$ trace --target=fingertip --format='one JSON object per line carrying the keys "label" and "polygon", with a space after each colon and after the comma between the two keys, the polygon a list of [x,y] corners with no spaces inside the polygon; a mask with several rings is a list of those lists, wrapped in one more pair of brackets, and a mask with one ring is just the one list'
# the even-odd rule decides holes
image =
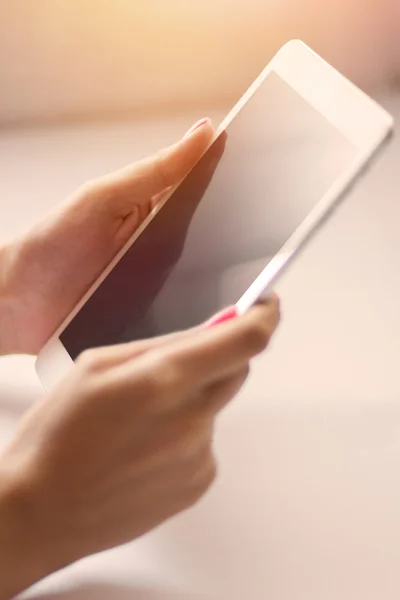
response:
{"label": "fingertip", "polygon": [[258,300],[248,312],[249,318],[252,322],[264,322],[268,324],[269,329],[273,323],[273,329],[274,331],[281,319],[280,300],[277,294],[271,292],[268,296]]}
{"label": "fingertip", "polygon": [[184,145],[186,153],[189,147],[194,149],[198,153],[202,154],[211,143],[214,137],[214,129],[211,121],[209,118],[205,118],[193,126],[181,139],[179,143]]}
{"label": "fingertip", "polygon": [[195,124],[191,126],[189,130],[185,133],[182,139],[187,139],[193,135],[194,133],[198,134],[200,130],[201,130],[209,128],[213,129],[211,120],[209,117],[205,117],[196,122]]}
{"label": "fingertip", "polygon": [[276,312],[278,316],[278,320],[280,320],[281,310],[281,301],[279,295],[275,293],[274,292],[271,296],[270,301],[271,306]]}
{"label": "fingertip", "polygon": [[280,298],[277,293],[271,291],[263,295],[256,301],[255,306],[263,306],[280,307]]}
{"label": "fingertip", "polygon": [[236,306],[231,306],[216,315],[209,320],[206,324],[206,328],[211,328],[231,320],[238,316],[238,312]]}

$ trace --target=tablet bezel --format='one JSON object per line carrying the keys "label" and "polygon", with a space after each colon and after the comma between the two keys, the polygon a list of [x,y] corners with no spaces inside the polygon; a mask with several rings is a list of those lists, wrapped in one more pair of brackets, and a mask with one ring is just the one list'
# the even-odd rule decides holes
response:
{"label": "tablet bezel", "polygon": [[[278,277],[311,236],[321,225],[364,169],[388,137],[393,128],[393,119],[387,112],[298,39],[286,44],[277,54],[250,87],[216,130],[215,139],[223,132],[262,84],[271,72],[275,72],[279,76],[333,125],[358,149],[354,160],[309,214],[244,294],[237,302],[238,314],[246,312],[263,293],[268,292]],[[59,337],[63,331],[135,241],[179,186],[175,186],[164,200],[152,212],[56,331],[39,354],[36,363],[36,370],[41,381],[46,389],[53,387],[68,371],[74,363]]]}

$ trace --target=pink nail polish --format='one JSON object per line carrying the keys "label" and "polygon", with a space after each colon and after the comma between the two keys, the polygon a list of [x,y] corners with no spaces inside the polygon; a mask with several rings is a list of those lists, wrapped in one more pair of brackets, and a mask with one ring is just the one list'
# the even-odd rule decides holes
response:
{"label": "pink nail polish", "polygon": [[218,314],[206,323],[207,328],[212,327],[228,321],[233,319],[237,317],[237,308],[234,306],[225,310]]}
{"label": "pink nail polish", "polygon": [[211,120],[208,118],[204,118],[194,124],[186,133],[183,137],[183,138],[187,138],[188,137],[195,131],[201,127],[202,127]]}

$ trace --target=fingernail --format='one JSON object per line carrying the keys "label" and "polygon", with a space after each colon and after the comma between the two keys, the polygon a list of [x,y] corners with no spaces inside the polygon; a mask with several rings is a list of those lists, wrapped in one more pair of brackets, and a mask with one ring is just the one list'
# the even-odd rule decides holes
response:
{"label": "fingernail", "polygon": [[195,123],[186,133],[183,137],[183,139],[184,139],[190,136],[193,132],[202,127],[206,124],[210,122],[210,120],[207,116],[206,118],[204,118]]}
{"label": "fingernail", "polygon": [[206,323],[206,328],[210,328],[233,319],[237,317],[237,308],[234,306],[226,309],[218,314],[212,318]]}

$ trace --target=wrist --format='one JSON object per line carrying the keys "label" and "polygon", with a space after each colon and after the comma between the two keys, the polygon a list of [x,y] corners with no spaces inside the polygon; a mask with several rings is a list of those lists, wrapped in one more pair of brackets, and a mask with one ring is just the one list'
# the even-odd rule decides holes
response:
{"label": "wrist", "polygon": [[15,341],[15,318],[14,314],[15,300],[13,297],[10,282],[8,263],[9,263],[9,246],[4,245],[0,245],[0,356],[14,353],[18,353]]}
{"label": "wrist", "polygon": [[0,600],[8,600],[32,585],[52,572],[51,561],[43,543],[41,532],[37,530],[34,514],[34,509],[29,486],[24,484],[22,476],[2,461],[0,465],[0,569],[1,573],[0,582]]}

